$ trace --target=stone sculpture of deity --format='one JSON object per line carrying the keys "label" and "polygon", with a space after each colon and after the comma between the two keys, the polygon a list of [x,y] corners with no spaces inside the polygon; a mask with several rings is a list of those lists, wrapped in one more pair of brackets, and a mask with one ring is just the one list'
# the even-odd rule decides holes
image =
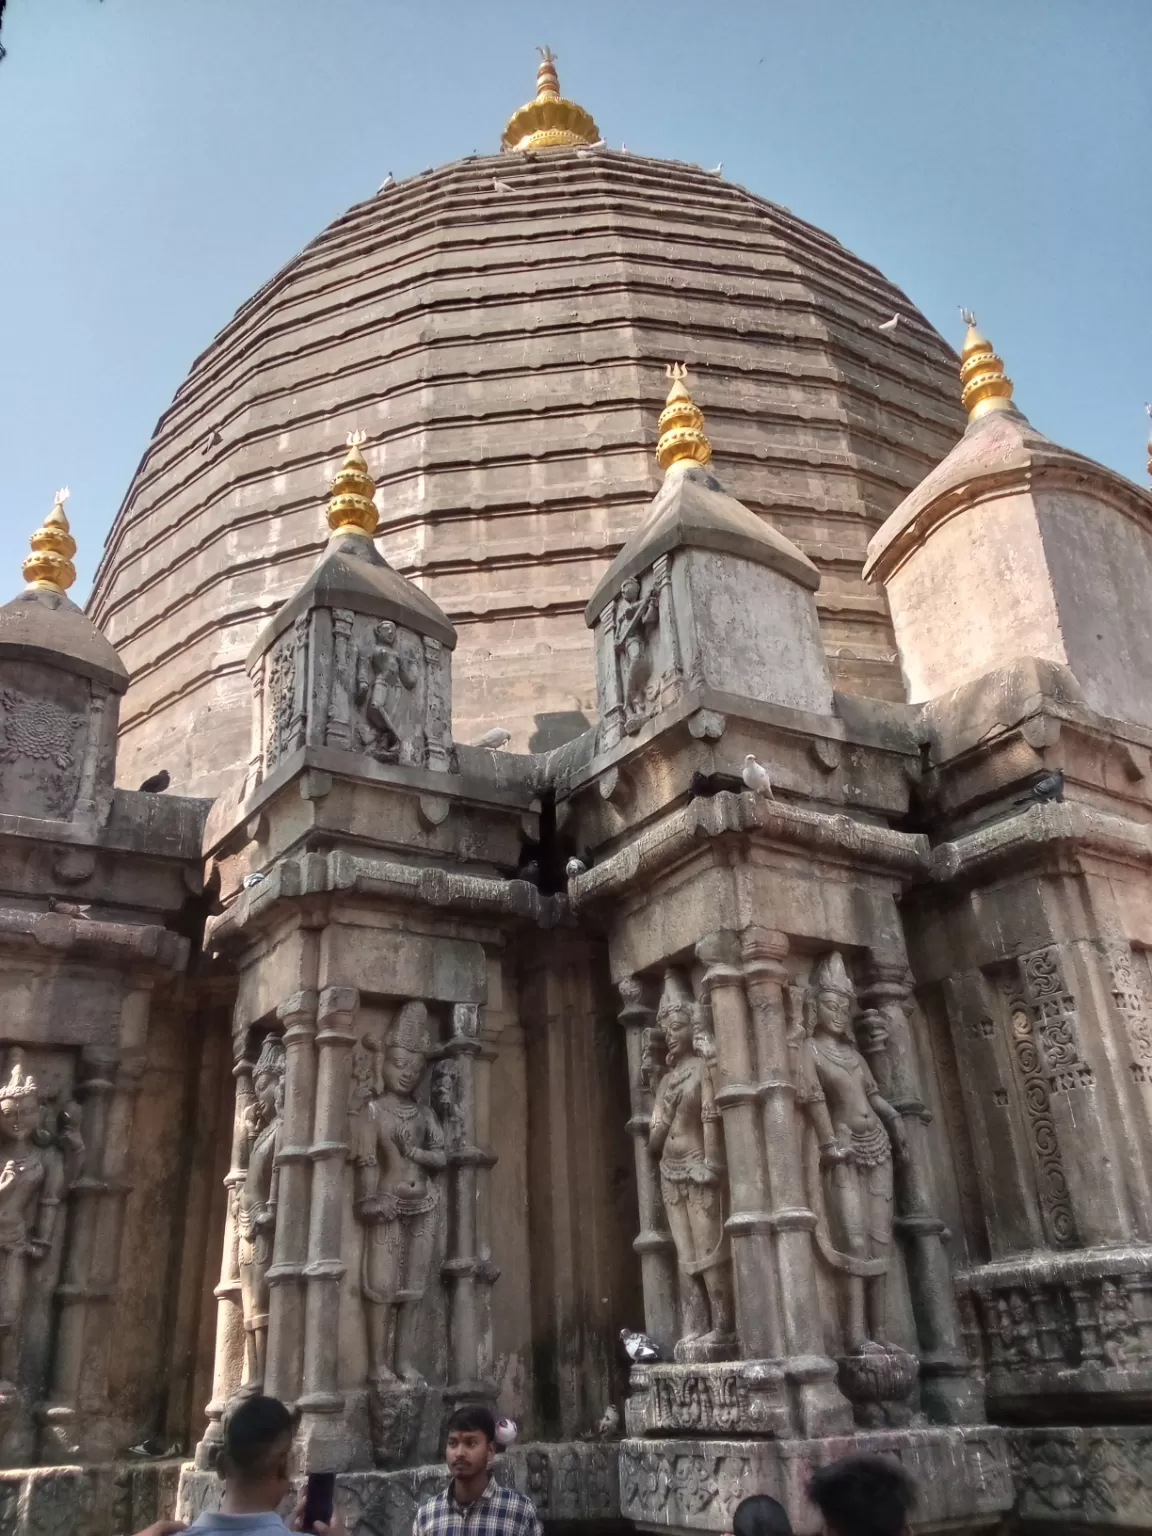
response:
{"label": "stone sculpture of deity", "polygon": [[360,731],[360,744],[378,761],[390,763],[398,762],[401,752],[400,708],[406,691],[411,692],[417,684],[418,672],[412,660],[403,654],[397,642],[397,626],[386,619],[375,626],[372,639],[362,648],[357,662],[356,701],[364,709],[364,723]]}
{"label": "stone sculpture of deity", "polygon": [[277,1034],[266,1035],[252,1077],[253,1096],[245,1118],[247,1164],[244,1179],[234,1195],[243,1316],[246,1342],[245,1391],[261,1392],[264,1378],[270,1302],[267,1274],[272,1261],[279,1181],[275,1158],[279,1148],[284,1097],[286,1059],[283,1041]]}
{"label": "stone sculpture of deity", "polygon": [[67,1127],[59,1137],[42,1128],[43,1108],[35,1079],[25,1070],[22,1052],[17,1048],[10,1051],[8,1077],[0,1090],[0,1394],[7,1396],[16,1390],[22,1318],[25,1306],[29,1267],[43,1261],[50,1252],[59,1208],[69,1184],[69,1162],[83,1151],[78,1135]]}
{"label": "stone sculpture of deity", "polygon": [[[734,1316],[730,1257],[724,1227],[724,1184],[726,1171],[720,1113],[715,1103],[713,1072],[715,1048],[700,1011],[681,975],[669,969],[657,1015],[657,1024],[664,1037],[665,1057],[657,1082],[648,1140],[649,1153],[659,1161],[661,1192],[679,1264],[682,1336],[675,1347],[676,1360],[684,1362],[723,1359],[734,1343]],[[651,1057],[653,1069],[660,1070],[655,1057]]]}
{"label": "stone sculpture of deity", "polygon": [[659,623],[658,595],[654,592],[642,598],[640,582],[631,576],[621,586],[620,607],[616,628],[616,647],[620,660],[621,682],[626,722],[643,718],[649,711],[647,688],[653,670],[648,635]]}
{"label": "stone sculpture of deity", "polygon": [[823,1259],[843,1276],[847,1301],[845,1328],[846,1353],[891,1353],[893,1347],[885,1342],[887,1276],[891,1260],[893,1224],[893,1154],[902,1161],[907,1156],[900,1114],[882,1097],[870,1069],[853,1038],[853,989],[840,953],[831,952],[816,964],[805,1000],[806,1026],[799,1097],[815,1133],[817,1158],[810,1160],[810,1196],[817,1213],[816,1241]]}
{"label": "stone sculpture of deity", "polygon": [[415,1100],[432,1050],[425,1005],[417,1000],[403,1005],[378,1055],[373,1096],[354,1120],[351,1155],[356,1171],[356,1210],[365,1230],[361,1284],[367,1326],[370,1381],[377,1386],[400,1380],[414,1386],[423,1383],[416,1361],[418,1320],[436,1245],[439,1193],[435,1176],[447,1165],[443,1132],[434,1112]]}

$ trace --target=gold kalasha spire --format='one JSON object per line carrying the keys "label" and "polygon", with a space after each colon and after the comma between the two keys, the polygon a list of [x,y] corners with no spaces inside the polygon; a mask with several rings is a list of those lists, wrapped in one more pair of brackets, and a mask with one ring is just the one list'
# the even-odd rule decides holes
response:
{"label": "gold kalasha spire", "polygon": [[995,352],[991,344],[977,328],[975,315],[963,309],[962,316],[968,326],[961,361],[962,401],[972,422],[992,411],[1012,409],[1013,382],[1006,374],[1002,360]]}
{"label": "gold kalasha spire", "polygon": [[536,99],[522,107],[510,118],[502,138],[502,147],[505,152],[536,151],[593,144],[600,142],[600,133],[591,115],[578,105],[561,97],[555,58],[548,47],[539,48],[541,59],[537,77]]}
{"label": "gold kalasha spire", "polygon": [[23,573],[28,589],[63,594],[76,581],[76,571],[72,561],[77,549],[64,508],[70,493],[66,487],[56,493],[55,504],[41,526],[30,538],[32,552],[23,563]]}
{"label": "gold kalasha spire", "polygon": [[371,537],[375,534],[379,520],[374,500],[376,486],[360,450],[366,439],[366,432],[353,430],[347,437],[348,451],[343,464],[332,483],[327,518],[332,537],[355,534]]}
{"label": "gold kalasha spire", "polygon": [[666,471],[677,463],[692,462],[703,465],[708,463],[712,456],[711,445],[703,430],[704,417],[683,382],[687,375],[687,366],[682,363],[668,365],[666,372],[672,383],[667,396],[665,408],[659,418],[659,437],[656,453],[658,465]]}

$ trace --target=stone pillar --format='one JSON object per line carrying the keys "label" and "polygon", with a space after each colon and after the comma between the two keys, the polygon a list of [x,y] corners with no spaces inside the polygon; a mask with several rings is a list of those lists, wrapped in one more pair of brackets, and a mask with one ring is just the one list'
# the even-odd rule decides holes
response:
{"label": "stone pillar", "polygon": [[662,701],[666,704],[674,702],[680,695],[683,685],[683,670],[679,635],[676,621],[671,582],[671,556],[663,555],[658,558],[654,566],[654,579],[658,594],[660,631],[665,640],[669,660],[662,682]]}
{"label": "stone pillar", "polygon": [[425,693],[426,757],[427,767],[433,771],[446,772],[450,769],[451,749],[451,725],[450,662],[440,641],[434,637],[424,635],[422,639],[425,664]]}
{"label": "stone pillar", "polygon": [[677,1262],[674,1244],[664,1216],[656,1164],[647,1147],[654,1099],[643,1072],[646,1031],[655,1026],[655,1011],[643,1002],[643,985],[637,977],[625,977],[618,985],[623,1005],[617,1018],[625,1030],[631,1111],[627,1127],[634,1141],[639,1232],[632,1246],[640,1256],[644,1304],[644,1327],[669,1360],[678,1334],[676,1307],[677,1283]]}
{"label": "stone pillar", "polygon": [[355,686],[354,670],[355,658],[350,656],[350,643],[355,616],[350,609],[332,609],[332,659],[328,674],[329,688],[326,716],[325,745],[346,750],[352,749],[352,719],[351,696]]}
{"label": "stone pillar", "polygon": [[477,1145],[475,1062],[480,1051],[481,1008],[480,1004],[456,1004],[453,1010],[453,1034],[444,1048],[444,1057],[456,1064],[459,1121],[455,1145],[448,1145],[448,1164],[452,1171],[449,1204],[448,1252],[441,1268],[451,1291],[449,1315],[449,1380],[444,1396],[453,1407],[470,1400],[494,1400],[495,1383],[480,1380],[480,1341],[476,1283],[478,1270],[477,1219],[479,1169],[491,1163]]}
{"label": "stone pillar", "polygon": [[727,1225],[732,1251],[736,1320],[743,1358],[778,1358],[783,1352],[772,1248],[771,1222],[765,1206],[766,1180],[760,1139],[758,1094],[751,1045],[750,1019],[737,938],[729,931],[720,931],[707,936],[696,945],[696,957],[706,968],[702,983],[702,995],[710,1003],[717,1051],[717,1104],[722,1113],[730,1195],[730,1214]]}
{"label": "stone pillar", "polygon": [[935,1209],[926,1132],[928,1117],[918,1086],[906,1011],[912,1000],[904,959],[887,961],[870,952],[859,998],[867,1006],[859,1027],[862,1048],[880,1091],[901,1115],[908,1158],[896,1168],[896,1214],[894,1226],[903,1241],[916,1328],[920,1344],[921,1404],[931,1420],[946,1423],[978,1422],[983,1416],[983,1403],[960,1337],[949,1262],[943,1245],[949,1234]]}
{"label": "stone pillar", "polygon": [[341,1416],[345,1401],[339,1389],[339,1327],[341,1287],[347,1269],[342,1256],[348,1106],[351,1053],[355,1040],[353,1022],[359,1006],[359,993],[352,987],[328,986],[319,993],[318,1009],[316,1090],[311,1157],[313,1165],[307,1265],[304,1272],[307,1287],[303,1349],[300,1441],[306,1470],[344,1470],[350,1455],[350,1441]]}
{"label": "stone pillar", "polygon": [[752,1018],[758,1076],[757,1089],[766,1155],[768,1222],[773,1233],[786,1374],[795,1396],[801,1433],[813,1438],[851,1428],[851,1410],[836,1386],[836,1366],[825,1350],[820,1310],[813,1302],[817,1294],[816,1269],[811,1236],[817,1222],[805,1192],[802,1156],[802,1123],[796,1109],[796,1083],[785,998],[788,974],[784,961],[789,949],[786,934],[751,926],[741,934],[740,951]]}
{"label": "stone pillar", "polygon": [[220,1279],[214,1291],[218,1303],[212,1398],[205,1410],[208,1421],[204,1435],[196,1447],[195,1464],[199,1470],[210,1470],[215,1464],[221,1437],[221,1421],[228,1402],[242,1380],[245,1350],[242,1298],[238,1258],[238,1237],[236,1219],[236,1196],[245,1179],[244,1159],[247,1145],[245,1125],[252,1102],[252,1061],[242,1056],[232,1068],[236,1086],[231,1163],[225,1182],[228,1193],[227,1213],[223,1240]]}
{"label": "stone pillar", "polygon": [[300,749],[305,745],[309,694],[309,635],[312,618],[311,611],[297,616],[294,625],[294,662],[292,712],[287,738],[284,747],[284,755]]}
{"label": "stone pillar", "polygon": [[316,1080],[315,1038],[318,997],[314,990],[304,990],[287,999],[276,1011],[283,1028],[286,1062],[281,1141],[276,1160],[279,1171],[279,1194],[272,1264],[267,1272],[270,1300],[265,1392],[291,1404],[300,1394],[305,1302],[305,1266],[308,1260],[310,1201],[313,1162],[312,1133]]}
{"label": "stone pillar", "polygon": [[616,648],[615,617],[615,603],[607,604],[597,621],[600,634],[599,659],[599,699],[602,722],[601,746],[606,749],[618,743],[623,737],[624,710],[620,689],[620,679]]}

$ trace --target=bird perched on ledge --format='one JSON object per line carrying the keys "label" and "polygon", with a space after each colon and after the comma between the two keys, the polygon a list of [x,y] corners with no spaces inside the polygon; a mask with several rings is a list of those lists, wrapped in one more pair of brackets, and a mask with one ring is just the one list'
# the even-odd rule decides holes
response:
{"label": "bird perched on ledge", "polygon": [[503,727],[495,727],[484,734],[471,745],[478,748],[498,750],[506,746],[511,739],[511,732]]}
{"label": "bird perched on ledge", "polygon": [[745,758],[742,778],[746,787],[755,793],[763,795],[770,799],[774,798],[770,777],[766,768],[760,764],[753,754],[747,754]]}
{"label": "bird perched on ledge", "polygon": [[644,1333],[621,1328],[619,1336],[626,1354],[633,1364],[648,1364],[660,1360],[660,1350],[652,1339]]}
{"label": "bird perched on ledge", "polygon": [[511,1446],[518,1437],[518,1427],[515,1421],[505,1417],[497,1421],[495,1428],[495,1432],[497,1444],[505,1448]]}
{"label": "bird perched on ledge", "polygon": [[565,872],[568,879],[573,879],[585,873],[587,869],[587,865],[578,858],[573,856],[568,859],[565,868]]}

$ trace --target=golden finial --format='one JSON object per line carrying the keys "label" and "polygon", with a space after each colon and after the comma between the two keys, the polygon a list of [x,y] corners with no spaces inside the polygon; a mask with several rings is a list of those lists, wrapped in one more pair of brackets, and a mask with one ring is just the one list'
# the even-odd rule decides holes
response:
{"label": "golden finial", "polygon": [[503,151],[535,151],[599,143],[601,135],[593,119],[581,106],[561,98],[555,59],[549,47],[541,47],[535,100],[520,108],[510,119],[502,138]]}
{"label": "golden finial", "polygon": [[683,363],[673,363],[665,371],[672,382],[667,396],[665,408],[659,418],[659,438],[656,453],[658,465],[666,471],[675,464],[683,462],[708,463],[712,456],[711,445],[703,430],[704,417],[683,382],[687,375],[687,366]]}
{"label": "golden finial", "polygon": [[995,352],[991,344],[978,329],[974,314],[965,308],[960,312],[968,330],[963,347],[960,374],[963,387],[962,402],[969,414],[969,422],[974,421],[991,411],[1012,409],[1013,382],[1005,373],[1003,361]]}
{"label": "golden finial", "polygon": [[56,493],[55,504],[42,525],[30,538],[32,552],[23,563],[23,573],[28,589],[63,594],[76,581],[76,571],[71,559],[77,548],[63,506],[71,494],[66,487]]}
{"label": "golden finial", "polygon": [[327,516],[332,538],[348,534],[374,535],[379,521],[374,499],[376,486],[360,450],[366,439],[366,432],[359,430],[350,432],[347,437],[348,451],[343,464],[332,483]]}

